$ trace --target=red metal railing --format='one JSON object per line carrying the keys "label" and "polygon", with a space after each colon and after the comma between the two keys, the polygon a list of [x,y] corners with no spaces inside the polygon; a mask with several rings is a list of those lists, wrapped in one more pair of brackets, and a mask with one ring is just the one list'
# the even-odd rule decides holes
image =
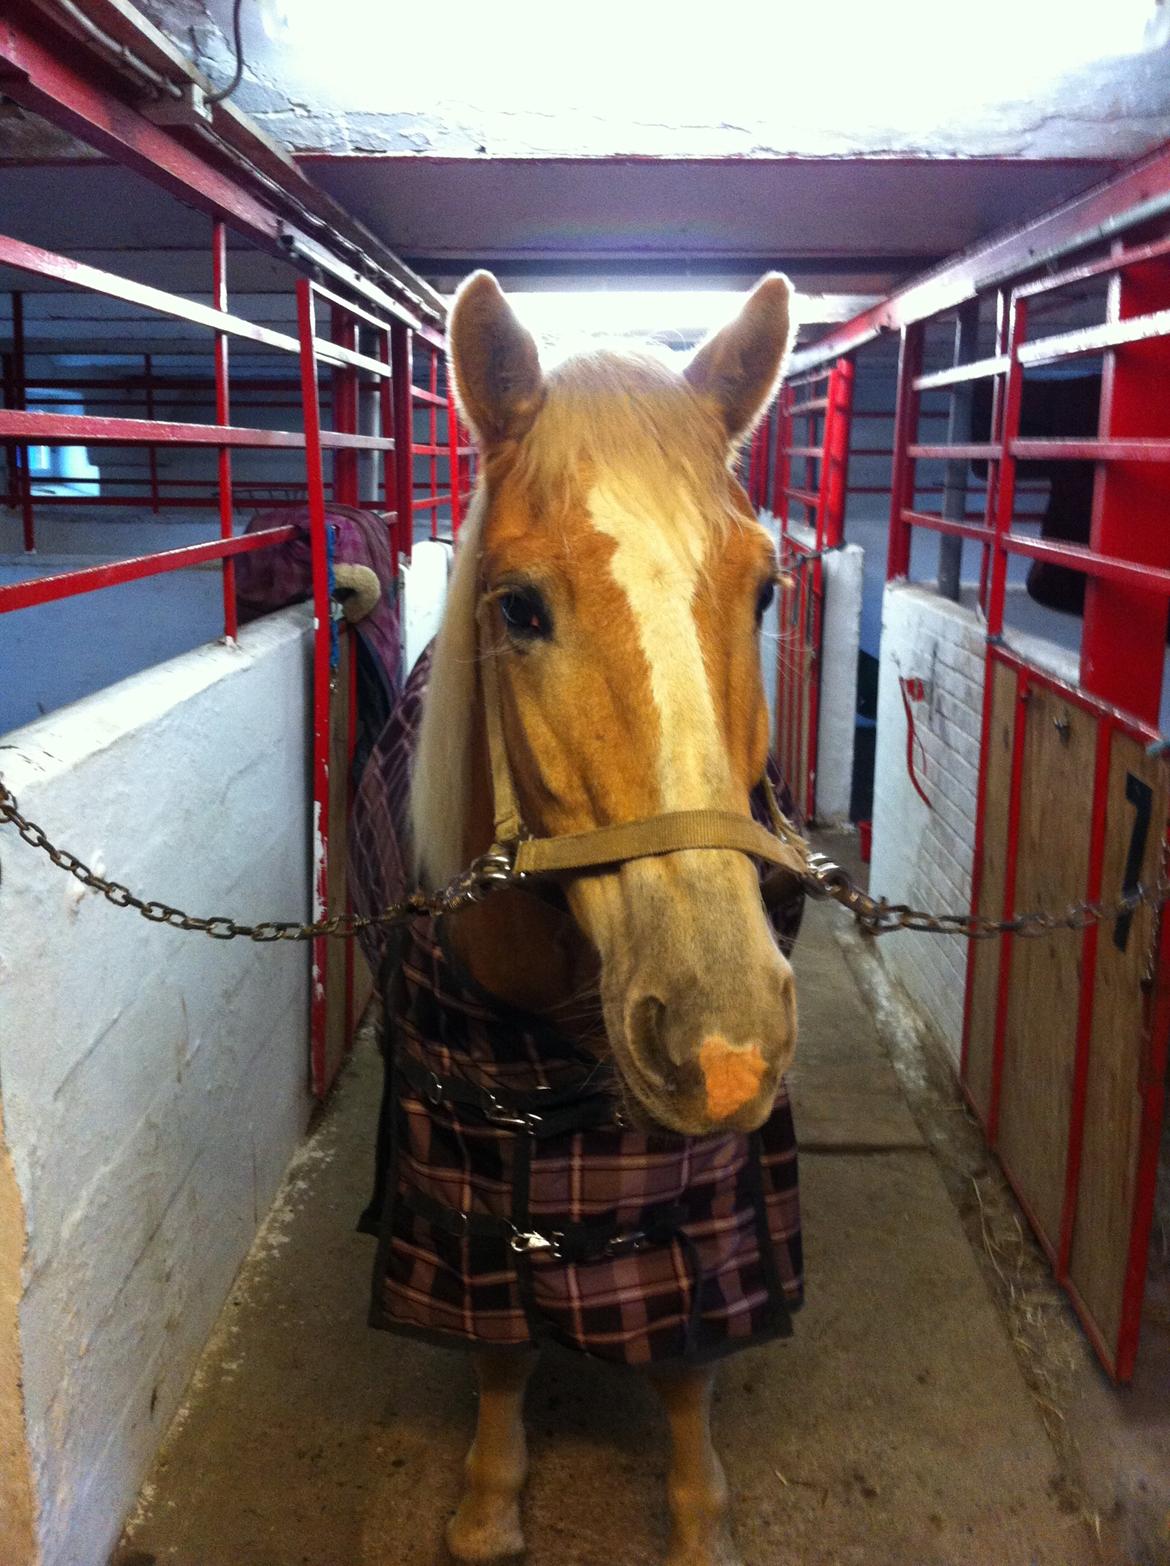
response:
{"label": "red metal railing", "polygon": [[[927,532],[977,551],[979,603],[986,618],[987,656],[973,869],[973,905],[1003,918],[1016,913],[1021,853],[1044,853],[1044,843],[1022,844],[1023,790],[1034,789],[1024,717],[1029,700],[1047,691],[1094,725],[1094,755],[1084,785],[1092,791],[1083,897],[1117,895],[1104,881],[1110,767],[1122,738],[1135,754],[1157,742],[1170,600],[1170,237],[1150,230],[1170,214],[1170,148],[1102,188],[914,284],[794,356],[795,378],[808,384],[892,326],[901,332],[893,437],[887,578],[910,577],[914,535]],[[962,1080],[986,1134],[1104,1363],[1119,1380],[1133,1373],[1164,1103],[1170,991],[1170,920],[1162,919],[1151,940],[1138,1079],[1117,1088],[1138,1102],[1124,1287],[1116,1328],[1106,1328],[1074,1278],[1073,1239],[1084,1175],[1083,1159],[1098,955],[1104,937],[1092,926],[1081,935],[1071,1073],[1058,1220],[1046,1220],[1002,1144],[1001,1112],[1013,1001],[1019,984],[1013,937],[1001,940],[990,1018],[991,1050],[987,1090],[973,1093],[968,1077],[977,953],[970,952],[965,993]],[[1011,560],[1039,561],[1080,573],[1086,583],[1079,686],[1066,685],[1004,644]],[[1030,372],[1091,359],[1102,365],[1097,433],[1033,438],[1021,432],[1025,382]],[[1021,508],[1020,462],[1092,463],[1095,477],[1090,536],[1085,543],[1035,536],[1036,516]],[[929,330],[958,311],[974,312],[980,298],[991,337],[974,347],[976,331],[948,367],[925,369]],[[992,710],[997,675],[1012,682],[1013,714],[1000,764],[1003,794],[989,798]],[[955,397],[980,382],[990,385],[990,429],[983,438],[956,437]],[[982,907],[981,874],[991,852],[996,856],[998,907]],[[966,504],[971,462],[986,464],[986,492],[974,510]],[[784,478],[789,496],[815,515],[817,492]],[[805,454],[789,439],[773,460],[780,475]],[[947,417],[947,440],[923,438],[925,421]],[[946,481],[923,483],[924,463],[945,464]],[[1085,324],[1082,316],[1100,296],[1102,318]],[[949,392],[950,415],[929,404]],[[1060,823],[1053,822],[1052,851],[1060,854]]]}
{"label": "red metal railing", "polygon": [[[437,535],[440,507],[448,506],[453,532],[459,527],[472,477],[472,452],[454,416],[450,393],[437,390],[443,338],[403,313],[386,318],[305,278],[297,286],[297,334],[257,326],[228,310],[226,231],[220,220],[211,225],[214,307],[206,307],[8,238],[0,238],[3,263],[38,277],[133,303],[147,312],[211,332],[214,368],[211,382],[197,381],[213,401],[207,423],[158,417],[160,388],[149,360],[138,383],[148,417],[26,409],[27,370],[20,295],[14,299],[14,342],[5,364],[5,407],[0,410],[0,440],[8,457],[8,500],[20,506],[25,550],[36,549],[36,510],[42,505],[120,505],[139,499],[152,511],[215,507],[219,534],[212,540],[0,586],[0,614],[216,561],[221,565],[224,635],[234,639],[237,629],[233,562],[238,553],[271,547],[294,536],[289,526],[235,536],[239,505],[265,503],[256,491],[277,487],[272,480],[237,481],[232,454],[255,449],[299,454],[302,478],[290,471],[281,487],[307,498],[311,529],[315,623],[313,698],[313,917],[323,915],[328,903],[330,795],[329,737],[337,658],[331,613],[326,517],[327,500],[385,508],[394,556],[411,553],[416,512],[430,510],[428,530]],[[37,495],[29,477],[28,446],[117,446],[148,454],[148,464],[137,486],[118,477],[113,495]],[[301,395],[279,402],[292,416],[288,430],[234,423],[229,347],[236,339],[297,358]],[[324,1092],[333,1063],[326,1059],[326,942],[314,942],[311,1032],[313,1086]],[[160,477],[156,454],[182,448],[215,451],[215,480]],[[425,354],[430,380],[420,388],[401,369],[409,365],[412,335]],[[413,413],[419,402],[427,411],[430,439],[414,440]],[[412,471],[420,459],[427,468],[426,496],[416,499]],[[346,958],[346,1008],[352,1014],[352,956]],[[124,380],[98,377],[101,389],[120,389]],[[286,391],[296,383],[271,377],[264,384]],[[55,391],[72,389],[59,373],[51,378]],[[328,334],[320,331],[320,309],[328,310]],[[332,428],[322,418],[322,406],[332,411]],[[367,413],[373,427],[358,428]]]}
{"label": "red metal railing", "polygon": [[790,581],[781,584],[778,609],[777,680],[775,752],[804,817],[815,820],[826,553],[842,547],[848,474],[854,369],[851,359],[843,358],[830,365],[787,380],[768,421],[761,426],[752,445],[751,492],[758,509],[769,508],[780,523],[779,560]]}
{"label": "red metal railing", "polygon": [[[74,383],[49,366],[47,379],[30,369],[24,296],[12,295],[12,342],[1,363],[0,449],[6,457],[5,501],[19,512],[23,550],[33,554],[40,507],[120,507],[140,501],[151,512],[215,509],[217,536],[194,544],[0,586],[0,614],[164,573],[220,563],[225,636],[236,635],[234,560],[240,552],[269,548],[293,536],[291,527],[234,535],[236,512],[306,497],[311,517],[314,613],[314,813],[316,817],[314,896],[318,912],[328,880],[328,717],[334,665],[325,510],[326,498],[384,507],[394,554],[411,552],[417,508],[435,532],[445,503],[454,535],[464,514],[475,463],[448,390],[440,388],[443,304],[433,290],[362,229],[256,132],[232,105],[208,103],[209,139],[150,119],[133,61],[147,58],[180,92],[189,85],[181,59],[164,50],[124,7],[108,23],[132,48],[116,70],[46,12],[17,8],[0,27],[0,67],[6,96],[91,146],[96,152],[208,217],[211,227],[212,303],[200,303],[11,237],[0,236],[0,266],[34,276],[39,285],[101,297],[202,339],[213,360],[212,378],[163,375],[152,351],[143,356],[141,377],[79,375]],[[229,309],[227,228],[235,238],[316,279],[297,288],[295,330],[256,323]],[[44,493],[29,471],[32,445],[123,447],[139,459],[134,471],[102,478],[95,493]],[[322,1044],[325,969],[320,946],[314,951],[313,1086],[323,1092],[327,1073]],[[172,477],[162,470],[163,455],[182,448],[215,452],[215,477]],[[232,373],[232,344],[285,356],[289,376]],[[241,477],[236,464],[249,451],[286,452],[294,468],[269,478]],[[170,394],[181,382],[210,405],[206,421],[165,416]],[[34,406],[70,389],[79,393],[82,414]],[[285,408],[287,428],[271,429],[244,411]],[[429,440],[413,432],[416,399],[428,408]],[[425,360],[422,384],[412,389],[412,340]],[[415,459],[427,464],[426,494],[415,504]],[[328,335],[318,330],[317,310],[329,311]],[[352,1013],[351,957],[346,980]]]}

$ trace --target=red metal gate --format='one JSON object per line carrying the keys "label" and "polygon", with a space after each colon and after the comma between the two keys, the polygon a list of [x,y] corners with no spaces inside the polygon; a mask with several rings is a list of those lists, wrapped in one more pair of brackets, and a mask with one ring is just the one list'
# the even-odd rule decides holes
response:
{"label": "red metal gate", "polygon": [[[215,512],[216,535],[197,544],[0,586],[0,614],[214,561],[222,563],[224,637],[237,635],[233,560],[241,552],[273,547],[293,537],[292,527],[236,534],[237,512],[305,499],[311,513],[315,623],[313,697],[313,915],[346,907],[344,835],[354,690],[346,629],[332,618],[325,516],[326,499],[384,509],[393,552],[409,555],[418,511],[434,536],[444,506],[456,533],[465,507],[473,460],[442,373],[442,303],[425,284],[353,226],[312,187],[288,160],[281,161],[226,104],[209,107],[215,131],[237,154],[230,164],[149,119],[130,100],[136,93],[70,39],[47,41],[45,25],[7,17],[0,31],[0,64],[6,94],[210,216],[212,306],[0,235],[0,263],[49,285],[112,299],[210,341],[214,372],[161,382],[148,356],[140,374],[48,378],[48,390],[113,393],[117,416],[27,409],[23,296],[12,295],[13,345],[4,356],[0,438],[7,460],[8,502],[21,510],[24,548],[34,550],[39,507],[80,503],[73,495],[34,494],[30,481],[28,447],[112,445],[142,454],[140,474],[84,502],[117,507],[141,498],[153,513],[170,506]],[[352,1036],[358,1004],[353,944],[319,940],[312,949],[311,1079],[315,1092],[324,1094]],[[297,287],[296,331],[274,330],[228,310],[228,225],[238,238],[287,260],[306,274]],[[156,453],[169,447],[199,448],[216,454],[215,480],[160,480]],[[285,374],[229,375],[229,343],[300,362],[300,396]],[[288,482],[240,482],[232,456],[255,450],[290,453]],[[156,399],[180,391],[207,415],[179,422],[159,415]],[[288,409],[286,429],[235,421],[244,407]],[[119,14],[111,22],[148,53],[153,45]],[[155,64],[169,80],[181,66],[164,54]],[[140,401],[145,417],[126,417],[126,400]],[[334,427],[323,427],[323,404]],[[381,483],[371,480],[380,459]]]}
{"label": "red metal gate", "polygon": [[[912,530],[919,528],[979,546],[979,597],[987,623],[987,656],[972,896],[979,911],[997,918],[1089,900],[1109,901],[1157,876],[1165,862],[1168,781],[1159,731],[1170,578],[1170,236],[1128,244],[1118,239],[1075,265],[998,289],[993,354],[923,373],[926,315],[904,324],[896,416],[888,575],[895,580],[910,574]],[[963,1089],[1104,1364],[1117,1380],[1130,1378],[1136,1354],[1162,1120],[1170,1011],[1169,920],[1142,909],[1112,925],[1028,942],[1017,936],[971,950],[967,970],[962,1075]],[[1087,581],[1078,683],[1063,682],[1004,644],[1008,565],[1013,556],[1071,569]],[[1097,435],[1035,439],[1020,434],[1025,374],[1093,356],[1103,366]],[[1022,532],[1017,467],[1027,461],[1095,464],[1091,535],[1084,545]],[[922,396],[982,381],[993,386],[990,438],[926,444],[918,435]],[[921,510],[917,465],[947,463],[941,512]],[[966,469],[970,462],[987,463],[988,491],[979,509],[966,508]],[[1097,305],[1105,318],[1092,324],[1043,330],[1055,310],[1083,317]],[[957,505],[947,505],[956,468],[962,474]]]}
{"label": "red metal gate", "polygon": [[[781,583],[778,608],[777,679],[775,748],[778,761],[806,820],[815,820],[825,581],[824,556],[843,545],[853,381],[853,361],[844,357],[829,366],[791,380],[783,386],[776,411],[771,493],[772,507],[780,525],[779,560],[787,579]],[[793,516],[792,505],[802,508],[802,515]]]}

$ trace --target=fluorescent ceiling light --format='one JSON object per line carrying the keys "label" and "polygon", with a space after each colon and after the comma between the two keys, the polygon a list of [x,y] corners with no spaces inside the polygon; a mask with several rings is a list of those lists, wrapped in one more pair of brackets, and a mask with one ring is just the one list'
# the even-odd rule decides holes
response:
{"label": "fluorescent ceiling light", "polygon": [[[521,320],[540,341],[557,349],[600,339],[650,339],[685,348],[732,317],[746,296],[746,290],[694,289],[659,290],[593,289],[589,290],[508,291],[508,297]],[[796,316],[803,325],[848,319],[875,301],[873,296],[845,295],[797,295]]]}

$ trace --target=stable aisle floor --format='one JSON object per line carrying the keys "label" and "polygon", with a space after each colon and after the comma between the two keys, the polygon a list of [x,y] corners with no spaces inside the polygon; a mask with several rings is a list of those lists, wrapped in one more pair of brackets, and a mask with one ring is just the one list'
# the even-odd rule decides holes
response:
{"label": "stable aisle floor", "polygon": [[[838,910],[812,905],[795,955],[802,1028],[793,1085],[800,1134],[808,1295],[793,1341],[738,1355],[724,1365],[714,1425],[734,1496],[736,1532],[747,1566],[1076,1566],[1105,1559],[1043,1422],[936,1161],[924,1143],[833,931]],[[446,1559],[441,1529],[455,1502],[475,1409],[470,1368],[462,1355],[366,1330],[365,1317],[372,1243],[352,1230],[366,1196],[381,1071],[372,1039],[365,1035],[240,1276],[114,1561],[121,1566],[437,1566]],[[524,1511],[532,1566],[651,1566],[664,1552],[666,1441],[656,1399],[640,1377],[551,1353],[534,1379],[528,1407],[532,1469]]]}

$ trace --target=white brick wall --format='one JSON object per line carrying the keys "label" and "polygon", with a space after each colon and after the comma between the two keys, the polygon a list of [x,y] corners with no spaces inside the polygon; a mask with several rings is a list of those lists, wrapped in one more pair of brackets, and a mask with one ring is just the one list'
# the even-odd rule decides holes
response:
{"label": "white brick wall", "polygon": [[[308,948],[222,943],[149,924],[86,890],[7,832],[0,841],[0,1081],[6,1142],[24,1214],[17,1350],[21,1364],[26,1451],[35,1494],[40,1566],[102,1566],[307,1120]],[[245,627],[237,647],[208,644],[8,735],[0,766],[26,812],[101,872],[194,912],[301,918],[308,908],[308,612],[298,607]],[[0,1448],[0,1466],[26,1457]]]}
{"label": "white brick wall", "polygon": [[[884,596],[879,685],[871,887],[892,900],[949,912],[970,908],[984,679],[984,626],[971,610],[945,600],[928,588],[901,583],[888,586]],[[942,1036],[958,1063],[961,1047],[966,943],[957,938],[901,932],[884,940],[881,949],[886,965]],[[930,809],[913,789],[907,765],[907,720],[898,676],[923,681],[924,699],[911,703],[919,745],[915,746],[916,773],[932,804]]]}

